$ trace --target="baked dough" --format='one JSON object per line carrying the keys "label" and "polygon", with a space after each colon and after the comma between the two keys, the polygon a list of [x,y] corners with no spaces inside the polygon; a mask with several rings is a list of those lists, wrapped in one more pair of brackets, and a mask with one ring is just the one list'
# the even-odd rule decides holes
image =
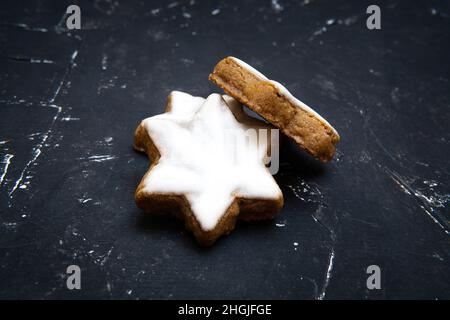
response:
{"label": "baked dough", "polygon": [[312,155],[323,162],[327,162],[331,160],[335,152],[335,145],[340,139],[339,134],[327,121],[311,108],[296,98],[283,86],[277,82],[269,79],[248,64],[234,57],[227,57],[219,62],[209,76],[210,80],[221,88],[228,94],[257,113],[279,129]]}
{"label": "baked dough", "polygon": [[283,205],[283,197],[280,189],[262,161],[269,146],[241,149],[236,154],[223,146],[233,146],[233,139],[225,141],[229,132],[242,137],[248,129],[271,129],[270,125],[246,115],[239,103],[231,97],[212,93],[207,99],[192,96],[183,92],[173,91],[168,98],[165,113],[145,119],[140,123],[135,132],[134,149],[147,153],[151,161],[151,166],[142,179],[135,192],[135,200],[138,207],[150,213],[170,213],[184,220],[187,229],[191,230],[201,245],[211,245],[221,236],[229,233],[234,228],[237,218],[248,220],[256,220],[272,218],[279,212]]}

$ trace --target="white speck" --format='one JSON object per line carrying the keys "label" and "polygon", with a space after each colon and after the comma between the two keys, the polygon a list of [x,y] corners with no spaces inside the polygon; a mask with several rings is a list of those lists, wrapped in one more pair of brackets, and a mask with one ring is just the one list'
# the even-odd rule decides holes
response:
{"label": "white speck", "polygon": [[433,15],[437,15],[438,13],[438,12],[435,8],[431,8],[430,13]]}
{"label": "white speck", "polygon": [[416,161],[416,164],[426,167],[427,167],[431,166],[429,164],[424,162]]}
{"label": "white speck", "polygon": [[21,189],[26,189],[27,187],[27,185],[26,184],[22,184],[18,187]]}
{"label": "white speck", "polygon": [[278,227],[284,227],[287,225],[284,223],[276,223],[275,225]]}
{"label": "white speck", "polygon": [[373,69],[369,69],[369,73],[370,73],[376,76],[382,76],[382,73]]}
{"label": "white speck", "polygon": [[211,11],[211,15],[213,15],[214,16],[219,14],[220,13],[220,9],[216,8],[218,9],[213,9],[215,10]]}
{"label": "white speck", "polygon": [[170,9],[178,6],[180,4],[177,2],[173,2],[171,3],[166,7]]}
{"label": "white speck", "polygon": [[437,259],[441,261],[445,261],[444,260],[438,253],[434,252],[432,255],[432,257]]}
{"label": "white speck", "polygon": [[24,214],[20,217],[25,218],[28,216],[25,214]]}
{"label": "white speck", "polygon": [[154,29],[150,29],[152,30],[147,31],[147,33],[154,41],[158,41],[165,40],[169,38],[169,35],[164,32],[165,31]]}
{"label": "white speck", "polygon": [[107,137],[103,140],[105,140],[105,142],[109,143],[113,141],[113,137]]}
{"label": "white speck", "polygon": [[9,229],[15,228],[17,227],[17,223],[13,222],[6,222],[2,223],[3,226]]}
{"label": "white speck", "polygon": [[179,60],[186,66],[189,66],[193,64],[194,64],[194,60],[185,58],[183,58]]}
{"label": "white speck", "polygon": [[427,185],[431,188],[435,187],[439,184],[435,181],[432,181],[424,180],[423,183]]}
{"label": "white speck", "polygon": [[326,24],[329,25],[333,25],[334,24],[336,20],[334,19],[330,19],[326,21]]}
{"label": "white speck", "polygon": [[126,293],[129,295],[131,295],[133,291],[133,290],[130,289],[129,291],[128,289]]}
{"label": "white speck", "polygon": [[313,32],[313,33],[308,40],[309,41],[311,41],[316,37],[326,32],[327,32],[328,29],[324,26],[319,29]]}
{"label": "white speck", "polygon": [[155,8],[157,9],[153,9],[150,11],[151,15],[157,15],[160,11],[162,9],[159,8]]}
{"label": "white speck", "polygon": [[107,67],[108,57],[105,53],[102,58],[102,63],[101,61],[102,66],[102,70],[107,70]]}
{"label": "white speck", "polygon": [[272,7],[275,11],[275,12],[279,13],[280,12],[284,9],[283,6],[281,6],[278,0],[272,0],[271,3]]}
{"label": "white speck", "polygon": [[345,26],[349,26],[353,24],[358,20],[358,16],[353,16],[349,17],[345,19],[344,20],[344,24]]}
{"label": "white speck", "polygon": [[192,18],[191,17],[191,14],[187,12],[184,12],[182,13],[183,17],[184,17],[188,19]]}

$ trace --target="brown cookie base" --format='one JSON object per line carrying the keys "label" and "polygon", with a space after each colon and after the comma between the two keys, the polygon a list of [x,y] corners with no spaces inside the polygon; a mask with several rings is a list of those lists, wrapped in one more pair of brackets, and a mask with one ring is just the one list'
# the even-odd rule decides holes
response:
{"label": "brown cookie base", "polygon": [[[153,166],[157,164],[160,157],[159,151],[143,126],[140,123],[135,132],[133,148],[138,151],[145,152],[152,163],[146,174],[142,179],[135,192],[135,201],[138,207],[149,213],[156,214],[171,214],[185,221],[185,225],[188,230],[192,231],[199,244],[205,246],[211,246],[220,236],[228,234],[232,231],[238,218],[246,221],[268,219],[272,218],[278,214],[283,205],[283,198],[282,194],[276,199],[249,199],[236,197],[224,214],[214,229],[207,231],[203,230],[192,212],[190,205],[185,196],[178,194],[168,194],[148,192],[144,192],[144,181],[151,171]],[[166,108],[167,112],[170,108],[170,99]]]}
{"label": "brown cookie base", "polygon": [[271,82],[261,78],[242,66],[231,57],[227,57],[219,62],[209,76],[209,79],[224,90],[225,92],[263,117],[272,124],[279,128],[282,132],[294,140],[310,154],[323,162],[327,162],[331,160],[335,152],[335,145],[340,139],[339,135],[328,125],[322,121],[313,113],[307,110],[302,109],[295,105]]}

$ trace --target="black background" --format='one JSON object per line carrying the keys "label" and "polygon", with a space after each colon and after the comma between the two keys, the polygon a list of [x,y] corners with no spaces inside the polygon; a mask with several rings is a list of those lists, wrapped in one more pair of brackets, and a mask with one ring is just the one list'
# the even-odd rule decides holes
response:
{"label": "black background", "polygon": [[[450,298],[449,202],[450,8],[449,1],[376,1],[381,8],[382,30],[366,29],[366,7],[373,2],[312,0],[280,1],[217,1],[16,1],[0,1],[0,212],[0,298],[117,298],[304,299]],[[216,62],[228,55],[238,56],[285,86],[330,121],[342,136],[335,159],[325,166],[310,158],[289,141],[283,138],[279,173],[275,176],[284,194],[285,207],[275,221],[238,224],[235,231],[208,249],[200,248],[179,221],[171,218],[146,216],[134,205],[133,192],[149,165],[146,157],[131,150],[134,129],[141,119],[161,112],[171,89],[202,96],[221,91],[206,79]],[[68,31],[65,27],[65,9],[73,2],[81,7],[81,31]],[[65,286],[67,265],[78,264],[82,271],[82,290],[69,291]],[[382,268],[382,290],[368,290],[366,268],[374,263]]]}

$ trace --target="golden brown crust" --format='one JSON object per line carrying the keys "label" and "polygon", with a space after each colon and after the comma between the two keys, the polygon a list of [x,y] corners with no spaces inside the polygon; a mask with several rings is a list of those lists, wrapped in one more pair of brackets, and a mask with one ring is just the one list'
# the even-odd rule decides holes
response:
{"label": "golden brown crust", "polygon": [[[141,123],[135,131],[133,147],[138,151],[145,152],[149,157],[152,163],[149,169],[142,179],[135,192],[135,201],[138,207],[146,212],[154,214],[171,214],[185,221],[185,225],[188,230],[192,231],[199,244],[205,246],[210,246],[221,236],[229,233],[234,229],[237,218],[247,221],[252,220],[270,219],[277,215],[283,206],[283,198],[282,194],[276,199],[249,199],[238,197],[235,198],[217,224],[214,229],[207,231],[203,230],[192,212],[190,205],[185,196],[181,194],[172,194],[148,192],[144,191],[144,182],[154,166],[157,165],[160,155],[159,150]],[[166,112],[170,110],[170,95],[167,103]]]}
{"label": "golden brown crust", "polygon": [[335,152],[335,145],[340,139],[339,135],[328,125],[322,121],[313,113],[298,107],[291,102],[274,84],[267,80],[262,79],[242,66],[231,57],[227,57],[219,62],[209,76],[210,80],[221,88],[228,94],[260,115],[277,127],[285,134],[294,140],[309,153],[321,161],[326,162],[331,160]]}

